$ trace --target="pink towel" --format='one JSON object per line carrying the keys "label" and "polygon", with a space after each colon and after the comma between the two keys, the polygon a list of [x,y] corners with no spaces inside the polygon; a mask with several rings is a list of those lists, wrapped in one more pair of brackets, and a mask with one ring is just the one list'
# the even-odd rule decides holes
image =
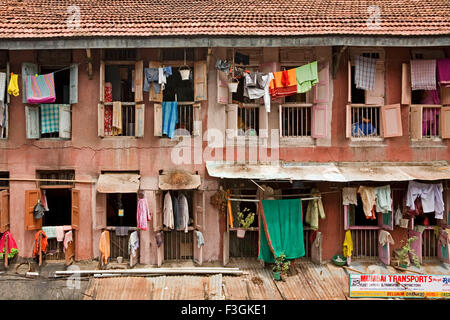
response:
{"label": "pink towel", "polygon": [[450,58],[446,58],[448,59],[441,59],[437,60],[437,69],[438,81],[441,86],[450,87]]}
{"label": "pink towel", "polygon": [[57,226],[56,229],[56,238],[58,242],[62,242],[64,239],[64,231],[63,226]]}

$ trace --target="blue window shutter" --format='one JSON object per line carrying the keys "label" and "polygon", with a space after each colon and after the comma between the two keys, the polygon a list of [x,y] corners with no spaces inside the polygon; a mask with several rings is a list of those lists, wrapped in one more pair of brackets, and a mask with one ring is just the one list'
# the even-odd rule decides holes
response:
{"label": "blue window shutter", "polygon": [[78,65],[76,64],[71,64],[70,69],[70,104],[74,104],[78,103]]}
{"label": "blue window shutter", "polygon": [[31,63],[25,62],[23,63],[22,64],[22,98],[23,103],[27,103],[26,90],[26,75],[34,75],[38,73],[38,65]]}

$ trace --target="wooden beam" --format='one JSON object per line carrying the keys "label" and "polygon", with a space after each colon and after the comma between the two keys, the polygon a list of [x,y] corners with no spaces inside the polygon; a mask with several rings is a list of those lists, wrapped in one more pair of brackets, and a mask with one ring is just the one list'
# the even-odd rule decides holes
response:
{"label": "wooden beam", "polygon": [[86,51],[88,67],[88,76],[89,80],[92,80],[93,76],[92,58],[91,53],[91,49],[89,48],[87,48]]}
{"label": "wooden beam", "polygon": [[347,48],[347,46],[333,46],[332,51],[333,51],[332,55],[333,61],[333,66],[332,75],[333,79],[335,79],[337,75],[337,70],[338,72],[340,62],[342,55]]}
{"label": "wooden beam", "polygon": [[79,275],[104,274],[159,274],[221,274],[242,275],[245,273],[237,268],[208,267],[190,267],[188,268],[152,268],[134,269],[112,270],[79,270],[55,271],[55,276],[72,275],[76,274]]}

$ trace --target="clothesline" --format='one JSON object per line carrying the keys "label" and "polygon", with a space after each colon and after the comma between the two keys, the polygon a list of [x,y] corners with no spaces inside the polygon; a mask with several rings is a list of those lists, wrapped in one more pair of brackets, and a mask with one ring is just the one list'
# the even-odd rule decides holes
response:
{"label": "clothesline", "polygon": [[[228,200],[232,201],[247,202],[260,202],[260,200],[254,199],[242,199],[234,198],[230,198],[226,200]],[[306,198],[300,198],[301,202],[302,201],[312,200],[321,199],[321,197],[308,197]],[[286,196],[288,196],[287,194]]]}
{"label": "clothesline", "polygon": [[[51,73],[55,73],[63,71],[71,68],[72,66],[74,64],[71,64],[71,66],[69,66],[59,69],[55,71],[49,72]],[[21,74],[16,74],[19,76],[21,76]],[[76,63],[76,65],[79,65],[79,63]],[[14,74],[12,71],[11,74]]]}

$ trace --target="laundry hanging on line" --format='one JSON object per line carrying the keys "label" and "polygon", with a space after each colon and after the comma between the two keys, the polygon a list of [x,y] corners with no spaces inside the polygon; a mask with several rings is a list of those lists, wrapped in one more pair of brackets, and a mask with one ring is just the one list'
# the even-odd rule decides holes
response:
{"label": "laundry hanging on line", "polygon": [[48,73],[50,74],[38,75],[25,75],[26,93],[26,98],[27,102],[32,104],[51,103],[55,102],[56,98],[55,92],[54,73]]}

